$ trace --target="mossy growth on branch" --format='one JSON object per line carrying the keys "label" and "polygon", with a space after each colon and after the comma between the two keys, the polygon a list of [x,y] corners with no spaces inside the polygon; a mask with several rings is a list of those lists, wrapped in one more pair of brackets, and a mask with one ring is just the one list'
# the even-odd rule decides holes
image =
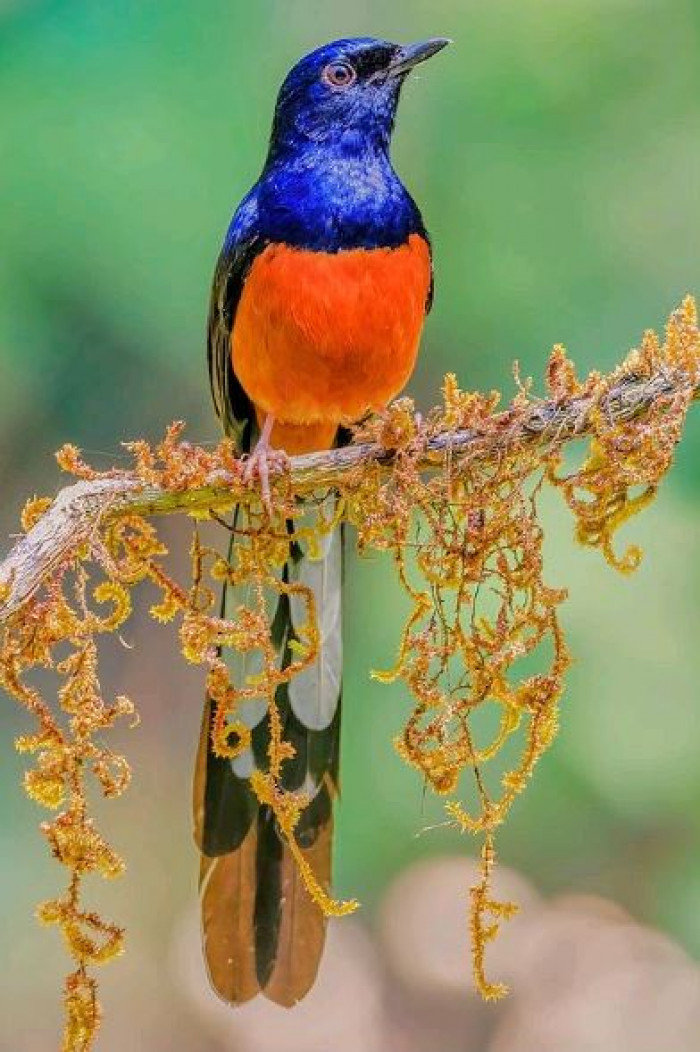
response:
{"label": "mossy growth on branch", "polygon": [[[33,715],[37,727],[15,744],[35,759],[25,778],[26,792],[55,815],[41,825],[54,857],[68,870],[68,890],[38,908],[39,919],[60,928],[75,966],[65,985],[65,1052],[92,1048],[100,1019],[93,968],[122,953],[125,933],[82,905],[83,882],[88,873],[119,877],[125,865],[89,816],[86,785],[93,777],[106,797],[119,796],[129,785],[129,763],[102,743],[103,733],[121,719],[138,722],[131,699],[103,697],[98,672],[98,639],[118,632],[130,616],[132,589],[149,580],[161,594],[150,614],[160,622],[176,624],[184,658],[206,669],[206,687],[216,706],[212,745],[220,756],[233,758],[248,746],[250,731],[235,715],[243,700],[266,699],[272,718],[267,770],[255,772],[251,783],[258,797],[272,808],[297,860],[308,892],[327,915],[348,914],[358,903],[334,901],[296,845],[295,829],[308,798],[284,789],[280,773],[293,756],[275,707],[275,691],[315,661],[319,644],[313,593],[280,577],[291,543],[288,521],[308,547],[342,521],[352,526],[358,549],[389,552],[410,607],[392,667],[375,678],[404,684],[414,705],[395,747],[434,792],[445,797],[447,820],[459,831],[481,838],[482,876],[470,893],[470,925],[476,986],[486,999],[500,998],[507,989],[486,977],[485,949],[518,906],[494,900],[490,887],[497,830],[556,734],[569,653],[557,616],[567,592],[544,581],[540,495],[548,485],[561,493],[574,516],[578,541],[600,549],[612,567],[627,574],[639,564],[639,550],[615,551],[614,537],[621,524],[649,503],[670,466],[687,412],[700,384],[700,339],[694,302],[689,298],[671,318],[663,343],[651,332],[612,375],[592,374],[581,382],[561,346],[550,356],[543,399],[521,382],[511,403],[502,409],[500,395],[463,392],[452,375],[444,381],[442,405],[421,419],[407,398],[357,429],[355,442],[377,444],[383,455],[366,456],[334,480],[336,516],[328,520],[328,470],[322,491],[309,480],[295,488],[293,471],[274,477],[272,509],[263,508],[228,440],[208,451],[181,441],[182,425],[173,425],[159,446],[131,442],[132,471],[96,472],[69,446],[57,454],[61,469],[85,481],[129,478],[134,492],[153,487],[172,496],[167,510],[193,514],[187,495],[226,477],[225,495],[194,516],[222,519],[237,502],[245,501],[251,511],[229,563],[221,552],[203,545],[194,521],[190,581],[176,582],[164,568],[165,546],[151,522],[105,496],[87,530],[77,530],[75,544],[51,560],[40,588],[3,619],[2,608],[17,582],[0,571],[0,683]],[[307,608],[292,664],[280,670],[270,636],[270,597],[295,591]],[[232,683],[217,650],[221,645],[259,653],[261,671],[243,683]],[[250,604],[228,622],[217,616],[219,586],[226,580],[249,583]],[[55,502],[34,499],[25,508],[21,524],[30,537],[53,514]],[[31,683],[36,668],[52,668],[61,681],[56,698],[46,699]],[[564,446],[578,437],[588,444],[578,467],[564,471]],[[480,714],[487,710],[499,715],[487,740]]]}

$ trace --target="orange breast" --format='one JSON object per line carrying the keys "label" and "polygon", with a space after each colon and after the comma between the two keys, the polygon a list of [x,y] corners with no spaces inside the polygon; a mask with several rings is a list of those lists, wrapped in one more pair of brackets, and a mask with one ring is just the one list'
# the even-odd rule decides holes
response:
{"label": "orange breast", "polygon": [[430,253],[424,238],[414,234],[405,245],[395,249],[353,250],[332,255],[270,245],[255,261],[242,292],[231,340],[234,370],[260,415],[271,414],[280,422],[280,431],[290,433],[302,424],[317,436],[312,448],[327,446],[339,424],[355,421],[369,410],[383,407],[401,391],[414,369],[424,318],[431,277]]}

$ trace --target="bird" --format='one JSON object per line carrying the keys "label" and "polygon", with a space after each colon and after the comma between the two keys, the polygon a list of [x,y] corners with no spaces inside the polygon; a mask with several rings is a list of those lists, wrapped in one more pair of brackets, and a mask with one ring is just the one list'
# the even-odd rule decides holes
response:
{"label": "bird", "polygon": [[[366,36],[336,40],[307,54],[288,73],[277,98],[268,154],[260,177],[235,211],[215,266],[207,325],[207,346],[210,383],[216,413],[239,454],[247,457],[246,478],[259,478],[263,499],[269,500],[269,458],[329,449],[348,441],[349,426],[386,406],[402,391],[414,370],[425,319],[432,306],[434,279],[431,242],[420,211],[392,164],[390,148],[401,91],[410,73],[452,41],[434,38],[405,46]],[[200,888],[204,956],[213,990],[227,1003],[237,1006],[260,994],[282,1006],[293,1007],[313,987],[324,947],[326,920],[306,889],[270,807],[258,801],[248,781],[256,766],[265,768],[270,716],[264,702],[246,702],[236,714],[252,731],[251,747],[233,760],[218,756],[212,741],[213,702],[206,699],[195,773],[194,800],[195,838],[201,853]],[[342,531],[336,527],[315,551],[292,540],[282,578],[313,588],[319,625],[320,652],[314,664],[277,689],[275,704],[295,755],[281,768],[284,789],[305,792],[309,801],[294,833],[321,884],[330,886],[334,801],[338,794],[342,661],[341,621]],[[290,662],[302,613],[291,597],[277,594],[271,633],[283,669]],[[232,679],[240,684],[256,673],[254,659],[231,649],[221,651]],[[247,598],[229,584],[224,591],[221,615],[230,619]],[[233,516],[232,545],[247,513],[240,504]]]}

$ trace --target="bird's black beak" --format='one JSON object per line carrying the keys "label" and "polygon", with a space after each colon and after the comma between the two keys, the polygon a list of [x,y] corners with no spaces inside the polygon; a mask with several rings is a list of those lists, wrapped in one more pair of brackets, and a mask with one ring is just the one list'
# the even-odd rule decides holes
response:
{"label": "bird's black beak", "polygon": [[386,79],[390,79],[407,74],[418,65],[430,59],[453,42],[447,38],[434,38],[429,40],[405,46],[399,52],[382,74]]}

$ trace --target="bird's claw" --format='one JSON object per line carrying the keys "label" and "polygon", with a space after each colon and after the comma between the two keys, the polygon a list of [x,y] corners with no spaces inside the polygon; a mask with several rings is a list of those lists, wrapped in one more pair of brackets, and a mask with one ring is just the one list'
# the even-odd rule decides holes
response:
{"label": "bird's claw", "polygon": [[262,501],[269,514],[272,510],[272,506],[270,482],[270,475],[284,471],[288,468],[290,461],[288,456],[283,450],[273,449],[260,442],[246,461],[243,472],[243,480],[246,485],[251,485],[259,477]]}

